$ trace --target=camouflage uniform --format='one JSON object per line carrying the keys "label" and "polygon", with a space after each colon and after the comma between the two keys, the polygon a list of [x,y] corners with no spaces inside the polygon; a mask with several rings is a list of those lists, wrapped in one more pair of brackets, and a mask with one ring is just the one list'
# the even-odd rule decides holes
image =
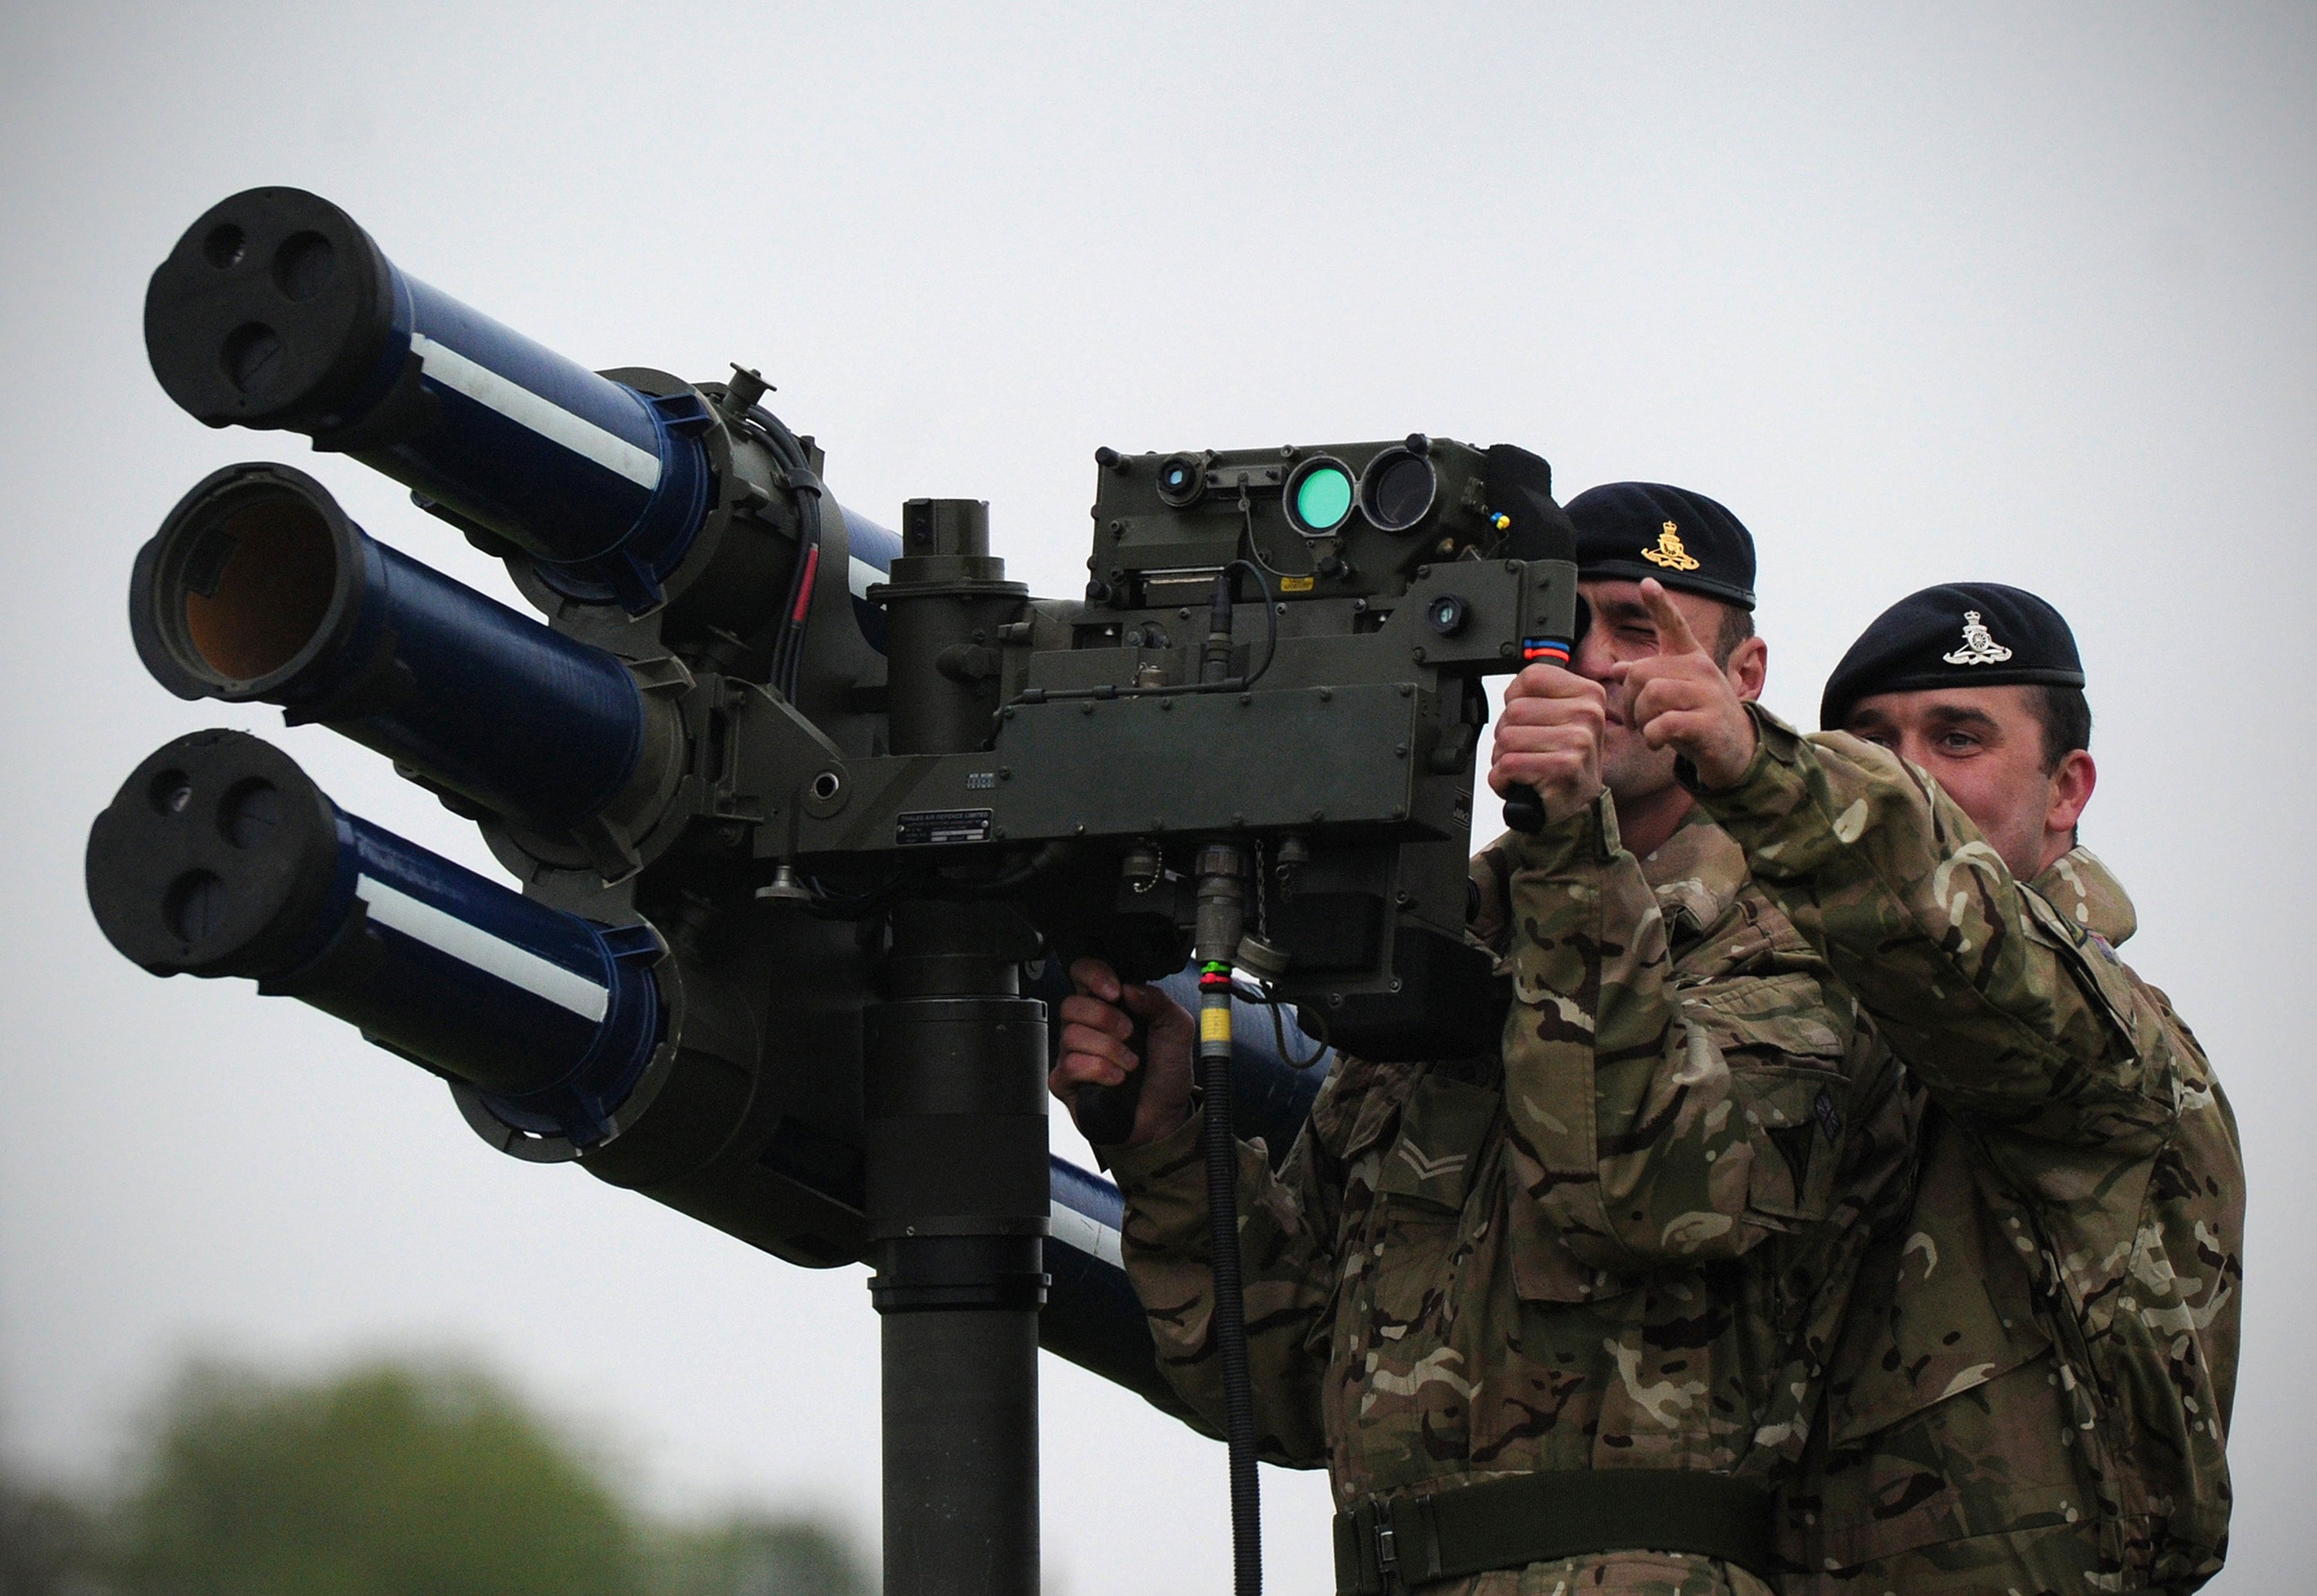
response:
{"label": "camouflage uniform", "polygon": [[1829,1380],[1829,1410],[1785,1511],[1790,1592],[2194,1590],[2222,1564],[2231,1500],[2223,1449],[2237,1357],[2243,1175],[2232,1117],[2201,1051],[2164,996],[2120,963],[2113,948],[2135,928],[2129,900],[2089,851],[2071,851],[2023,891],[1961,811],[1919,771],[1876,746],[1838,734],[1807,739],[1758,711],[1762,748],[1741,783],[1703,801],[1748,849],[1758,884],[1820,947],[1930,1095],[1916,1211],[1873,1249]]}
{"label": "camouflage uniform", "polygon": [[[1328,1466],[1339,1507],[1374,1493],[1427,1490],[1525,1471],[1601,1468],[1708,1470],[1767,1479],[1799,1453],[1847,1290],[1874,1220],[1901,1211],[1912,1115],[1901,1073],[1798,932],[1748,881],[1738,849],[1711,825],[1688,824],[1643,863],[1621,850],[1608,800],[1534,837],[1507,836],[1474,862],[1514,1000],[1499,1056],[1401,1065],[1343,1058],[1276,1176],[1260,1144],[1240,1146],[1239,1183],[1250,1353],[1263,1455],[1289,1467]],[[1219,1424],[1221,1379],[1208,1341],[1211,1282],[1197,1117],[1170,1136],[1114,1159],[1127,1199],[1124,1255],[1169,1378],[1195,1410]],[[1765,1590],[1751,1574],[1706,1558],[1633,1551],[1482,1574],[1431,1589],[1498,1596],[1581,1589],[1669,1593]]]}

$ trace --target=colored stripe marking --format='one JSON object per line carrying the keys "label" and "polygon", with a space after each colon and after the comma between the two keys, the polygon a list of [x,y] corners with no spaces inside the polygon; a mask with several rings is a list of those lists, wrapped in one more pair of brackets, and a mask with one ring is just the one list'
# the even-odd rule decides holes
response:
{"label": "colored stripe marking", "polygon": [[1050,1199],[1051,1238],[1080,1253],[1094,1256],[1117,1268],[1123,1269],[1122,1237],[1119,1231],[1094,1217],[1082,1213],[1058,1199]]}
{"label": "colored stripe marking", "polygon": [[608,1010],[609,989],[364,874],[358,878],[357,895],[364,903],[371,919],[436,950],[595,1022],[602,1020]]}
{"label": "colored stripe marking", "polygon": [[888,574],[855,555],[849,557],[848,576],[848,590],[854,599],[865,602],[868,589],[872,584],[887,581]]}
{"label": "colored stripe marking", "polygon": [[791,620],[792,624],[802,625],[809,611],[820,555],[820,548],[817,543],[808,552],[805,570],[799,586],[798,597]]}
{"label": "colored stripe marking", "polygon": [[449,347],[414,331],[410,343],[428,377],[558,444],[649,489],[656,487],[661,476],[660,459]]}

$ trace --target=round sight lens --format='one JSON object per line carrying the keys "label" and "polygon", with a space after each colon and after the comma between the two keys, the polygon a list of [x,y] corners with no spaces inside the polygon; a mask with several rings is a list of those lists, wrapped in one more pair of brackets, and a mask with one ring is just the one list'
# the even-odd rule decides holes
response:
{"label": "round sight lens", "polygon": [[1293,490],[1294,517],[1304,529],[1315,532],[1331,531],[1350,514],[1355,492],[1349,474],[1340,466],[1329,461],[1317,463],[1302,475]]}
{"label": "round sight lens", "polygon": [[1159,498],[1172,508],[1185,508],[1197,502],[1203,495],[1205,485],[1203,464],[1200,459],[1177,453],[1163,459],[1158,466],[1156,486]]}
{"label": "round sight lens", "polygon": [[1411,530],[1425,519],[1434,504],[1438,479],[1431,461],[1403,449],[1394,449],[1378,456],[1366,471],[1362,486],[1362,507],[1368,519],[1382,530],[1398,533]]}

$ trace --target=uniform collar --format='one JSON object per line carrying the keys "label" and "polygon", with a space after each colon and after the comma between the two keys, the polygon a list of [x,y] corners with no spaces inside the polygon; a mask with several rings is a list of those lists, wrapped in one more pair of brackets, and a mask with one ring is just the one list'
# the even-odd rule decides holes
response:
{"label": "uniform collar", "polygon": [[2078,846],[2059,858],[2030,884],[2069,921],[2099,936],[2112,945],[2121,945],[2136,932],[2136,913],[2127,894],[2107,868],[2089,850]]}

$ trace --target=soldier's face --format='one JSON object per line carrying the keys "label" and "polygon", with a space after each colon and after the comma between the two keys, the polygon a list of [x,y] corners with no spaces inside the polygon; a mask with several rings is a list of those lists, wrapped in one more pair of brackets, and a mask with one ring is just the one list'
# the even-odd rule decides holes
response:
{"label": "soldier's face", "polygon": [[2044,734],[2030,686],[2004,685],[1882,694],[1863,700],[1851,710],[1843,730],[1891,749],[1927,771],[1973,820],[2017,878],[2030,880],[2070,846],[2073,829],[2091,793],[2095,773],[2088,753],[2073,751],[2053,771],[2044,771]]}
{"label": "soldier's face", "polygon": [[[1604,685],[1607,697],[1602,761],[1604,784],[1622,805],[1672,789],[1677,754],[1672,749],[1652,750],[1625,718],[1631,690],[1613,677],[1612,666],[1657,655],[1659,651],[1659,634],[1636,582],[1626,581],[1579,581],[1579,593],[1591,611],[1590,623],[1573,656],[1570,669]],[[1723,606],[1700,596],[1675,590],[1667,595],[1686,619],[1694,634],[1710,649],[1722,634]],[[1758,638],[1748,638],[1723,666],[1741,699],[1751,700],[1760,693],[1766,653]]]}

